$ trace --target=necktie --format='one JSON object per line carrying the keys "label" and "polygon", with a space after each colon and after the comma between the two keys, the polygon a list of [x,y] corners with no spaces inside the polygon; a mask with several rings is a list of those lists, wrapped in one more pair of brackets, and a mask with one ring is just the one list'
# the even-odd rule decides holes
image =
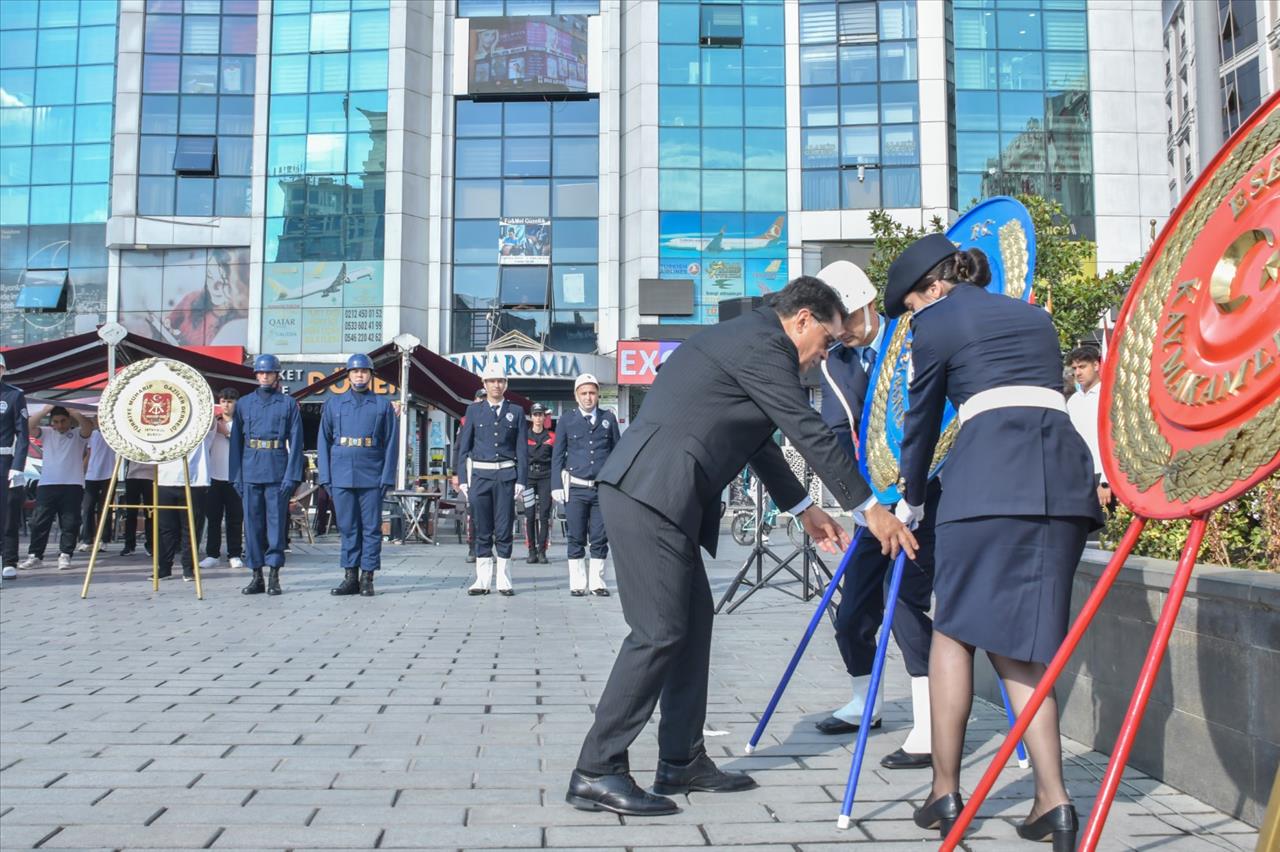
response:
{"label": "necktie", "polygon": [[862,357],[864,369],[869,372],[873,369],[876,362],[876,353],[874,349],[868,347],[863,350],[863,357]]}

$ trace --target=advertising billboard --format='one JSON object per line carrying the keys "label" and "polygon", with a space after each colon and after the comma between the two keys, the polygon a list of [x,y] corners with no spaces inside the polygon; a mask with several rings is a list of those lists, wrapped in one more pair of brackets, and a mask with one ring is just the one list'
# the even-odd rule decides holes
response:
{"label": "advertising billboard", "polygon": [[119,297],[119,322],[130,331],[179,346],[246,345],[249,296],[249,250],[243,247],[122,252]]}
{"label": "advertising billboard", "polygon": [[499,264],[506,265],[546,265],[550,263],[551,249],[551,224],[549,219],[533,217],[507,217],[499,220],[498,246]]}
{"label": "advertising billboard", "polygon": [[586,92],[588,85],[588,52],[587,17],[580,15],[560,15],[498,18],[471,18],[469,22],[468,89],[471,94],[503,94],[515,92]]}

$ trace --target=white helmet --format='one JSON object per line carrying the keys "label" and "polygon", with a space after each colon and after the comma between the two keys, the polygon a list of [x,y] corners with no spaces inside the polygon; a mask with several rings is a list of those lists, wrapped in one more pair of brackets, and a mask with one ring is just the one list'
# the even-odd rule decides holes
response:
{"label": "white helmet", "polygon": [[862,310],[864,322],[870,328],[870,315],[878,293],[864,271],[852,262],[845,260],[838,260],[828,265],[818,272],[817,277],[833,288],[839,296],[846,313],[851,315]]}
{"label": "white helmet", "polygon": [[506,373],[498,360],[494,358],[490,358],[487,362],[481,373],[481,378],[485,381],[493,379],[507,381]]}
{"label": "white helmet", "polygon": [[588,384],[595,384],[598,390],[599,387],[599,381],[593,374],[587,373],[583,373],[576,378],[574,386],[574,392],[583,385]]}

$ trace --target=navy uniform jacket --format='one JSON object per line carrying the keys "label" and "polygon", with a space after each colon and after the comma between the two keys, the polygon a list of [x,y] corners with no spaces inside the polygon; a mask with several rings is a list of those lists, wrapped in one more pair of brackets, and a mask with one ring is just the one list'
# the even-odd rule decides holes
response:
{"label": "navy uniform jacket", "polygon": [[[468,406],[458,440],[458,473],[461,480],[469,483],[477,478],[497,479],[501,481],[514,481],[523,486],[527,483],[527,423],[522,408],[504,399],[496,416],[488,400],[480,400]],[[516,467],[502,470],[475,470],[468,472],[468,460],[475,462],[516,461]]]}
{"label": "navy uniform jacket", "polygon": [[[912,356],[914,375],[909,389],[910,405],[905,420],[900,463],[908,503],[924,504],[928,471],[940,431],[941,416],[948,398],[956,408],[976,393],[1001,386],[1026,385],[1061,391],[1061,359],[1057,335],[1049,315],[1040,308],[972,285],[960,284],[945,298],[912,316]],[[940,474],[943,490],[937,518],[938,523],[984,516],[1042,516],[1100,518],[1093,481],[1090,451],[1064,412],[1034,407],[1015,407],[982,412],[963,426]]]}
{"label": "navy uniform jacket", "polygon": [[0,382],[0,448],[13,448],[10,470],[23,470],[28,452],[29,439],[28,428],[28,414],[24,392],[11,384]]}
{"label": "navy uniform jacket", "polygon": [[398,455],[398,422],[389,400],[370,391],[361,392],[351,389],[347,393],[330,396],[323,405],[317,443],[318,480],[322,485],[346,488],[373,488],[390,487],[395,484]]}
{"label": "navy uniform jacket", "polygon": [[[275,389],[259,389],[241,398],[235,408],[230,438],[229,471],[230,482],[245,484],[279,484],[286,481],[299,482],[303,479],[303,434],[301,417],[296,399]],[[255,448],[250,442],[271,441],[278,443],[275,448]]]}
{"label": "navy uniform jacket", "polygon": [[832,379],[837,385],[847,401],[855,419],[852,429],[846,411],[830,387],[825,375],[821,375],[821,384],[823,391],[820,409],[823,421],[835,431],[849,432],[857,428],[870,379],[863,366],[860,349],[840,346],[828,355],[827,367]]}
{"label": "navy uniform jacket", "polygon": [[555,488],[563,488],[563,473],[568,472],[571,476],[586,480],[595,480],[612,450],[618,443],[621,437],[615,414],[611,411],[597,407],[594,428],[579,408],[575,407],[561,416],[558,426],[559,438],[554,447],[552,463],[552,481]]}
{"label": "navy uniform jacket", "polygon": [[737,318],[701,330],[672,352],[653,384],[640,411],[598,475],[597,482],[608,483],[655,510],[714,556],[720,533],[720,498],[724,489],[748,462],[779,506],[793,507],[808,497],[805,488],[798,482],[773,437],[776,428],[783,431],[845,509],[855,509],[872,494],[834,435],[811,405],[800,382],[798,354],[773,308],[762,307]]}

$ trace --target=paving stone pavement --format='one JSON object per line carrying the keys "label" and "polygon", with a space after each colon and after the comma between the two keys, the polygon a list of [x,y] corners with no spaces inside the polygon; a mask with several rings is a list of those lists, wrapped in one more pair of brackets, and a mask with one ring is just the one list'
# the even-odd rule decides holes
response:
{"label": "paving stone pavement", "polygon": [[[193,585],[169,579],[153,594],[145,559],[111,557],[100,563],[87,601],[78,597],[84,569],[24,572],[0,589],[0,849],[648,849],[831,850],[854,841],[873,849],[934,849],[938,843],[909,820],[928,790],[928,771],[886,772],[877,763],[904,737],[909,711],[908,681],[895,650],[888,669],[883,729],[871,737],[851,830],[836,825],[853,737],[825,738],[811,724],[847,700],[847,682],[827,624],[823,624],[755,755],[742,750],[814,608],[780,590],[765,590],[717,622],[710,691],[708,751],[726,768],[752,770],[760,789],[730,796],[691,795],[676,816],[646,820],[577,811],[563,803],[564,787],[625,628],[617,598],[570,598],[562,548],[549,566],[513,562],[517,596],[467,597],[470,572],[459,545],[387,547],[376,598],[331,597],[337,543],[296,546],[284,571],[284,596],[241,596],[244,574],[222,567],[204,572],[205,601],[196,601]],[[1254,850],[1254,829],[1138,772],[1129,771],[1111,815],[1103,850]],[[1030,805],[1030,774],[1013,766],[1006,771],[965,844],[971,850],[1028,849],[1013,830]],[[978,701],[969,732],[964,781],[975,784],[1002,734],[1003,713]],[[1067,783],[1082,813],[1089,811],[1106,758],[1067,740]],[[709,571],[718,598],[746,553],[726,537]],[[657,750],[652,727],[639,738],[631,757],[640,783],[650,784]]]}

